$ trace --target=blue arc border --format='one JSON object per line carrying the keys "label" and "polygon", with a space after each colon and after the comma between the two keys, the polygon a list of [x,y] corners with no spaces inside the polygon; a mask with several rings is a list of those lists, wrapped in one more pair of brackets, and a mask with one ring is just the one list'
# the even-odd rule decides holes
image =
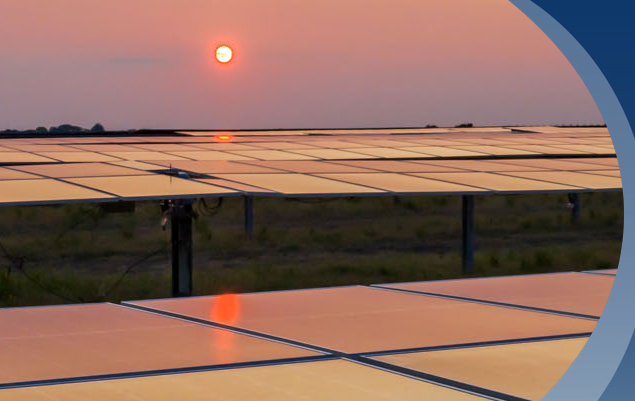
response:
{"label": "blue arc border", "polygon": [[[625,53],[632,53],[633,36],[635,32],[628,24],[632,24],[634,5],[614,0],[597,1],[581,0],[509,0],[515,6],[532,20],[558,47],[576,70],[592,95],[608,127],[615,147],[622,176],[624,203],[624,228],[623,243],[618,272],[609,300],[596,328],[582,352],[562,378],[543,400],[547,401],[566,400],[587,401],[632,400],[635,393],[635,345],[632,341],[635,327],[635,293],[632,289],[635,282],[635,248],[628,245],[635,243],[633,239],[633,228],[635,216],[632,190],[635,186],[635,162],[630,155],[635,155],[635,140],[626,114],[614,89],[618,90],[622,100],[629,100],[634,74],[633,64]],[[605,66],[606,76],[599,65]],[[581,43],[587,45],[588,51]]]}

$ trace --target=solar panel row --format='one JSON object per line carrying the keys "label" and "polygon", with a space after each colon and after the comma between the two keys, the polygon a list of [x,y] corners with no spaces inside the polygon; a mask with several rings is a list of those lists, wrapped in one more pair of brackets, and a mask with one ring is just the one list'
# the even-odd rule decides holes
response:
{"label": "solar panel row", "polygon": [[[524,193],[621,189],[621,181],[614,158],[595,158],[590,159],[499,160],[495,161],[472,160],[406,161],[378,160],[333,162],[325,161],[277,161],[255,162],[217,161],[155,161],[135,164],[101,163],[38,164],[0,168],[0,204],[57,203],[68,201],[110,201],[114,200],[159,199],[167,197],[207,197],[249,194],[268,196],[338,196],[415,194],[419,195],[450,194]],[[183,171],[194,174],[192,180],[160,174],[160,170]]]}
{"label": "solar panel row", "polygon": [[604,154],[615,154],[610,137],[603,134],[589,135],[573,133],[559,135],[549,134],[511,134],[507,132],[482,132],[470,133],[452,132],[434,135],[405,135],[347,134],[334,137],[329,135],[311,136],[277,136],[272,132],[266,136],[236,136],[229,142],[218,142],[215,137],[157,136],[38,138],[4,138],[0,140],[0,155],[4,163],[59,161],[63,162],[133,160],[177,160],[181,159],[200,160],[283,160],[330,159],[403,158],[468,157]]}
{"label": "solar panel row", "polygon": [[[585,157],[615,154],[606,128],[519,127],[536,133],[512,134],[510,127],[444,129],[314,130],[233,132],[234,138],[231,142],[217,142],[217,132],[184,132],[157,136],[0,138],[0,205],[98,201],[160,199],[167,197],[207,197],[241,195],[298,196],[348,196],[394,194],[464,194],[604,190],[614,190],[622,188],[615,157]],[[189,180],[159,174],[162,169],[182,169],[195,177]],[[542,159],[537,156],[571,155],[577,158]]]}
{"label": "solar panel row", "polygon": [[[572,311],[599,315],[605,303],[614,278],[610,275],[567,273],[515,277],[385,285],[388,289],[355,286],[350,287],[129,302],[126,307],[108,304],[4,309],[0,310],[0,348],[3,356],[0,365],[0,400],[107,399],[126,397],[143,400],[171,399],[200,400],[214,396],[227,400],[250,399],[383,399],[388,396],[404,399],[427,398],[443,400],[482,399],[477,394],[493,395],[499,399],[540,399],[559,378],[580,351],[596,320],[566,315]],[[561,312],[547,313],[534,310],[545,306]],[[435,377],[445,384],[450,383],[452,388],[439,387]],[[431,383],[411,378],[433,378]],[[518,305],[505,308],[495,302]]]}

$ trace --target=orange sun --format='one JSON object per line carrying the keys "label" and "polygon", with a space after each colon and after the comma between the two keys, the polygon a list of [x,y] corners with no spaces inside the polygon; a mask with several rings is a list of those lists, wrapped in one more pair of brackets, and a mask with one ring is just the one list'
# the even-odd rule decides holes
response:
{"label": "orange sun", "polygon": [[218,47],[217,47],[215,55],[217,61],[224,64],[229,62],[232,60],[233,56],[233,51],[229,46],[223,45]]}

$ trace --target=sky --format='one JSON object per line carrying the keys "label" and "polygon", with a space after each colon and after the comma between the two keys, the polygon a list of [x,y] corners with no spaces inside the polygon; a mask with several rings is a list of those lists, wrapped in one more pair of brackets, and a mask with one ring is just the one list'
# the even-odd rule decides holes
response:
{"label": "sky", "polygon": [[[586,87],[568,61],[546,35],[507,0],[116,0],[0,0],[0,129],[25,129],[69,123],[89,127],[98,121],[108,129],[164,128],[197,129],[322,128],[370,127],[451,126],[468,121],[476,125],[585,124],[604,122]],[[213,60],[214,49],[223,43],[233,47],[235,58],[225,66]]]}

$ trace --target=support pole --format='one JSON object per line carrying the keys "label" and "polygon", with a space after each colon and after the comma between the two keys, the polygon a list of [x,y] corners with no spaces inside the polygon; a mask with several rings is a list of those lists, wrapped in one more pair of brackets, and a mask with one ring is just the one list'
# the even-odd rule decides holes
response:
{"label": "support pole", "polygon": [[569,202],[571,206],[572,211],[571,214],[571,220],[574,224],[580,222],[581,207],[580,194],[578,193],[569,193]]}
{"label": "support pole", "polygon": [[172,268],[172,293],[173,297],[192,296],[192,200],[174,200],[171,216]]}
{"label": "support pole", "polygon": [[248,239],[253,239],[254,226],[253,203],[253,196],[244,196],[244,227],[246,235]]}
{"label": "support pole", "polygon": [[473,195],[462,195],[462,262],[463,272],[469,274],[473,273],[474,269],[474,223],[473,219],[474,215],[474,199]]}

